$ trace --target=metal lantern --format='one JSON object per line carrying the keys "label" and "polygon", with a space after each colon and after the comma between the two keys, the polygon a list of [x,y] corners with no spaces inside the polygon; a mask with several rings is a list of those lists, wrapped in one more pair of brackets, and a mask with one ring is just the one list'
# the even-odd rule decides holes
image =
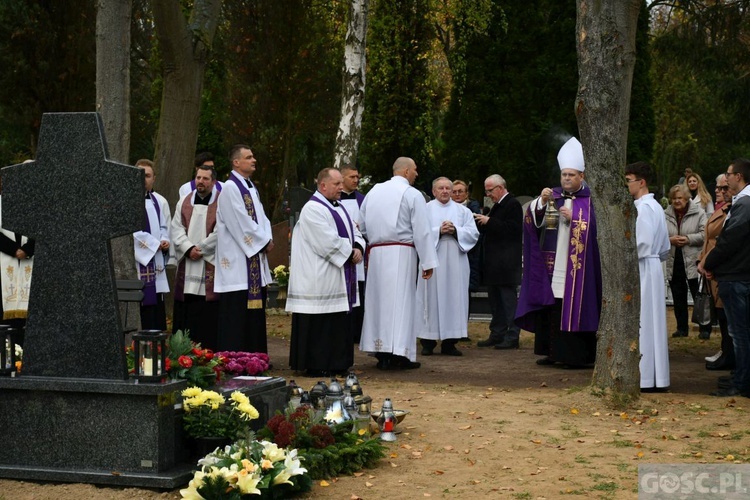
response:
{"label": "metal lantern", "polygon": [[0,325],[0,342],[2,342],[0,352],[0,374],[7,375],[14,375],[16,371],[16,365],[15,367],[16,358],[15,353],[16,345],[14,337],[15,337],[16,330],[7,325]]}
{"label": "metal lantern", "polygon": [[288,387],[289,394],[290,398],[290,402],[291,406],[295,409],[300,406],[301,402],[301,397],[305,391],[300,387],[296,384],[294,380],[290,380]]}
{"label": "metal lantern", "polygon": [[554,199],[551,196],[548,201],[546,210],[545,217],[546,228],[550,230],[556,230],[558,226],[558,222],[561,215],[555,205]]}
{"label": "metal lantern", "polygon": [[310,400],[314,409],[321,410],[325,408],[325,398],[327,387],[324,381],[318,381],[312,388],[309,393]]}
{"label": "metal lantern", "polygon": [[348,375],[345,380],[344,385],[344,393],[347,394],[351,392],[351,387],[354,385],[359,383],[358,379],[355,373],[353,372],[349,372]]}
{"label": "metal lantern", "polygon": [[396,419],[391,400],[387,397],[384,401],[380,414],[377,419],[377,421],[380,431],[380,440],[392,442],[397,440],[394,430],[396,423]]}
{"label": "metal lantern", "polygon": [[159,383],[167,376],[166,363],[166,355],[167,351],[166,344],[167,334],[159,330],[144,330],[133,334],[135,366],[135,373],[134,375],[138,382],[153,383]]}
{"label": "metal lantern", "polygon": [[326,393],[326,411],[324,419],[330,424],[336,423],[336,424],[352,420],[351,416],[344,405],[344,396],[342,387],[337,381],[332,380]]}

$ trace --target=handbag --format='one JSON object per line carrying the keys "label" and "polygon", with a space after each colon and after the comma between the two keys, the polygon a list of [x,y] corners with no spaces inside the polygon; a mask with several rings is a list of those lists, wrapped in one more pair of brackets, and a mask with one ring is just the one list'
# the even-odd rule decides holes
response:
{"label": "handbag", "polygon": [[705,278],[701,275],[699,279],[699,287],[698,292],[694,298],[694,302],[692,316],[692,322],[701,326],[705,326],[712,323],[712,313],[714,306],[711,294],[706,282]]}

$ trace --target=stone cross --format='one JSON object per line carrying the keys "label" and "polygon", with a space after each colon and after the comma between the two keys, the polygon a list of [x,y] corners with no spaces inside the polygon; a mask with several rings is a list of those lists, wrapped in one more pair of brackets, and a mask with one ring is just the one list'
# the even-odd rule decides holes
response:
{"label": "stone cross", "polygon": [[144,185],[142,171],[137,168],[109,161],[101,116],[96,113],[48,113],[42,117],[36,161],[7,167],[2,170],[2,223],[4,228],[36,239],[36,243],[24,349],[22,375],[126,380],[127,372],[109,239],[139,230],[144,216]]}

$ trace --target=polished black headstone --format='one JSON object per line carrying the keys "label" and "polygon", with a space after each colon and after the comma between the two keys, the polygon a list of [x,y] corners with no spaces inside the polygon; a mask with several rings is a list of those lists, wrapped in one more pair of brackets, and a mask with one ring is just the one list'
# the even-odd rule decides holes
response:
{"label": "polished black headstone", "polygon": [[109,239],[138,230],[143,220],[144,204],[144,187],[141,169],[109,161],[102,122],[98,113],[51,113],[42,116],[37,156],[33,162],[7,167],[2,170],[3,195],[3,227],[36,239],[36,245],[24,350],[23,375],[126,380],[127,372]]}

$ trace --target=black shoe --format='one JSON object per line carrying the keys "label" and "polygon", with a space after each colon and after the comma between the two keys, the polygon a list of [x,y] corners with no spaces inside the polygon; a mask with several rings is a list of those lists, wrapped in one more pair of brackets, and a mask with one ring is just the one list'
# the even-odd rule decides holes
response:
{"label": "black shoe", "polygon": [[477,342],[477,347],[483,348],[486,347],[493,347],[503,342],[503,340],[497,341],[491,337],[487,339]]}
{"label": "black shoe", "polygon": [[391,361],[390,358],[382,358],[384,359],[380,359],[376,365],[376,368],[380,370],[389,370],[391,365]]}
{"label": "black shoe", "polygon": [[698,336],[699,340],[700,339],[706,340],[711,338],[710,337],[711,332],[709,331],[701,331]]}
{"label": "black shoe", "polygon": [[734,361],[730,360],[723,356],[713,362],[706,362],[706,370],[731,370],[735,368],[735,364]]}
{"label": "black shoe", "polygon": [[672,335],[673,338],[686,337],[688,336],[688,333],[686,331],[682,331],[678,330],[679,331],[675,331]]}
{"label": "black shoe", "polygon": [[504,349],[518,349],[519,347],[519,341],[517,340],[513,340],[505,339],[500,343],[495,345],[494,348],[497,349],[503,350]]}
{"label": "black shoe", "polygon": [[721,384],[721,382],[731,382],[733,376],[729,375],[718,376],[718,380]]}
{"label": "black shoe", "polygon": [[425,347],[423,347],[421,351],[421,355],[426,356],[434,355],[433,354],[433,348]]}
{"label": "black shoe", "polygon": [[463,354],[461,351],[454,347],[450,349],[443,349],[441,350],[441,354],[445,355],[454,356],[462,356]]}
{"label": "black shoe", "polygon": [[471,342],[471,339],[468,337],[461,337],[463,338],[458,339],[458,341],[463,342]]}
{"label": "black shoe", "polygon": [[391,370],[397,370],[401,369],[402,370],[417,369],[421,367],[421,362],[413,362],[407,359],[409,358],[400,359],[397,363],[392,363],[390,367]]}
{"label": "black shoe", "polygon": [[641,388],[640,391],[642,393],[664,393],[669,392],[669,387],[652,387],[650,388]]}
{"label": "black shoe", "polygon": [[549,357],[547,357],[536,360],[536,364],[541,366],[552,365],[556,362]]}
{"label": "black shoe", "polygon": [[714,392],[710,393],[711,396],[721,397],[725,397],[744,396],[744,394],[738,389],[733,386],[725,389],[720,389]]}

